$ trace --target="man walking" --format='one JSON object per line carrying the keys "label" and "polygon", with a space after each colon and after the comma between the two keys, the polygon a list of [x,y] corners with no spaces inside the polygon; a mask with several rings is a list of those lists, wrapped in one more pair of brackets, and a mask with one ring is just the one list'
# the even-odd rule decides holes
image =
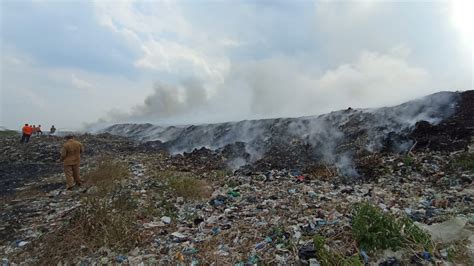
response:
{"label": "man walking", "polygon": [[53,124],[50,130],[50,135],[53,135],[55,133],[56,129],[54,125]]}
{"label": "man walking", "polygon": [[67,186],[67,190],[72,190],[74,183],[78,186],[82,185],[82,180],[80,179],[79,170],[81,155],[84,151],[84,146],[71,135],[65,137],[66,141],[63,146],[61,150],[61,160],[64,165],[64,171],[66,178]]}
{"label": "man walking", "polygon": [[41,125],[38,125],[37,129],[36,127],[36,131],[37,135],[43,135],[43,133],[41,129]]}
{"label": "man walking", "polygon": [[33,130],[31,126],[28,125],[30,124],[25,124],[23,128],[22,129],[22,134],[21,143],[28,143],[31,136],[33,132]]}

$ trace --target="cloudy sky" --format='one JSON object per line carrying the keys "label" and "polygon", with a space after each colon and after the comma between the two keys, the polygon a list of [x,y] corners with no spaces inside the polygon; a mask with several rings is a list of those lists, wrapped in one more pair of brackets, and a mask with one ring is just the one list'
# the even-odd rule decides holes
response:
{"label": "cloudy sky", "polygon": [[187,0],[183,1],[93,1],[1,0],[1,65],[0,126],[15,128],[26,122],[67,129],[79,129],[86,123],[105,122],[109,123],[130,121],[169,124],[199,123],[270,117],[311,115],[349,107],[374,107],[391,105],[442,90],[465,90],[473,88],[473,2],[468,0],[446,1],[228,1]]}

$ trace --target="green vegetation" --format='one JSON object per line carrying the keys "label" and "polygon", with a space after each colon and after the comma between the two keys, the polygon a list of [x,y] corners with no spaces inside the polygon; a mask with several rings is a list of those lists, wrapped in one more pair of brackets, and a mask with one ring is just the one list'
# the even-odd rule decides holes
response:
{"label": "green vegetation", "polygon": [[38,249],[36,253],[40,254],[38,265],[54,265],[60,262],[69,262],[83,254],[91,254],[104,247],[116,252],[125,252],[136,246],[138,246],[143,242],[135,224],[136,219],[135,215],[136,203],[129,193],[118,188],[112,198],[106,197],[97,197],[97,195],[91,195],[82,199],[80,208],[76,209],[68,223],[54,233],[46,234],[38,241],[39,245],[31,247]]}
{"label": "green vegetation", "polygon": [[455,157],[454,158],[451,163],[451,166],[455,168],[455,169],[460,168],[467,171],[474,171],[474,153],[469,153],[465,152],[467,153],[463,153]]}
{"label": "green vegetation", "polygon": [[362,203],[355,206],[355,210],[352,227],[352,233],[355,239],[358,241],[359,247],[367,251],[371,251],[388,249],[397,250],[401,248],[409,246],[413,249],[428,250],[432,250],[430,236],[417,226],[408,218],[396,219],[392,216],[384,213],[378,208],[367,203]]}
{"label": "green vegetation", "polygon": [[446,250],[448,254],[448,260],[456,265],[468,265],[472,264],[472,261],[470,257],[468,248],[469,242],[469,240],[465,239],[464,240],[458,241],[455,242],[450,244],[446,249]]}
{"label": "green vegetation", "polygon": [[206,183],[191,176],[174,176],[169,178],[168,182],[170,187],[176,194],[178,196],[182,197],[186,199],[200,199],[206,197],[206,188],[205,190]]}
{"label": "green vegetation", "polygon": [[414,162],[414,157],[413,157],[410,155],[406,155],[403,159],[403,161],[404,165],[408,166],[412,166]]}
{"label": "green vegetation", "polygon": [[19,136],[21,135],[17,132],[12,130],[0,130],[0,137],[8,137],[15,136]]}
{"label": "green vegetation", "polygon": [[171,192],[173,197],[182,197],[185,199],[192,200],[201,199],[209,196],[210,193],[208,184],[204,180],[198,179],[193,173],[187,172],[183,172],[170,171],[166,172],[160,173],[156,177],[165,182],[165,186],[160,187],[161,190],[167,191]]}
{"label": "green vegetation", "polygon": [[344,254],[328,250],[326,244],[326,240],[322,235],[318,235],[313,238],[314,245],[316,252],[316,256],[318,260],[323,266],[328,265],[356,266],[361,265],[365,265],[361,259],[358,254],[348,257],[344,256]]}
{"label": "green vegetation", "polygon": [[126,164],[122,162],[115,161],[108,157],[103,157],[98,159],[95,167],[91,170],[86,173],[83,177],[88,185],[93,185],[97,186],[98,190],[105,193],[114,189],[115,185],[121,180],[129,175],[129,170]]}
{"label": "green vegetation", "polygon": [[230,188],[233,188],[238,186],[241,184],[237,181],[235,180],[231,180],[227,182],[227,186]]}
{"label": "green vegetation", "polygon": [[283,226],[274,226],[268,230],[267,235],[271,237],[274,244],[282,247],[287,249],[291,247],[292,243],[290,239],[290,234],[286,232]]}

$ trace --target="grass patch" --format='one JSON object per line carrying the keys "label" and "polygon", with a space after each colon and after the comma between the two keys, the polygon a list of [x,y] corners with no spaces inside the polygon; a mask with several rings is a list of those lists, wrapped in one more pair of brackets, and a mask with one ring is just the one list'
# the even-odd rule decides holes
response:
{"label": "grass patch", "polygon": [[466,239],[465,240],[457,241],[453,243],[452,243],[446,248],[448,255],[448,260],[456,265],[472,265],[472,260],[469,255],[468,244],[469,246],[470,241]]}
{"label": "grass patch", "polygon": [[169,172],[159,173],[156,178],[161,178],[165,182],[165,186],[164,190],[169,190],[173,196],[179,197],[183,197],[185,199],[190,199],[195,200],[202,199],[208,197],[212,192],[208,184],[205,180],[199,179],[191,173],[187,172],[183,172],[167,171]]}
{"label": "grass patch", "polygon": [[458,156],[455,157],[451,163],[451,166],[455,168],[456,169],[460,168],[464,170],[470,171],[474,171],[474,153],[463,153]]}
{"label": "grass patch", "polygon": [[105,247],[115,252],[126,252],[141,244],[140,232],[135,224],[136,219],[134,210],[136,210],[136,203],[129,193],[124,191],[120,187],[111,198],[107,197],[88,196],[82,199],[81,205],[72,215],[69,223],[53,233],[47,234],[42,237],[36,246],[36,251],[33,253],[40,254],[38,265],[55,265],[61,262],[65,263],[72,262],[77,258],[83,255],[92,254],[98,251],[101,247]]}
{"label": "grass patch", "polygon": [[353,236],[358,241],[359,247],[367,251],[383,250],[389,248],[393,250],[409,246],[413,249],[432,250],[432,243],[428,234],[418,227],[408,218],[396,219],[392,216],[384,213],[378,208],[368,203],[362,203],[355,206],[355,212],[353,217],[352,232]]}
{"label": "grass patch", "polygon": [[11,130],[0,130],[0,137],[8,137],[17,136],[21,136],[18,132]]}
{"label": "grass patch", "polygon": [[115,161],[108,157],[102,157],[97,160],[97,165],[83,176],[87,184],[97,186],[99,190],[103,190],[107,191],[111,190],[116,183],[129,175],[129,170],[126,164],[122,162]]}
{"label": "grass patch", "polygon": [[355,266],[359,266],[365,265],[361,259],[358,254],[348,257],[344,256],[344,255],[337,252],[331,251],[327,248],[326,244],[326,240],[322,235],[318,235],[313,238],[314,245],[316,252],[316,256],[321,265],[332,265]]}
{"label": "grass patch", "polygon": [[413,156],[412,158],[412,156],[408,154],[409,155],[407,155],[403,157],[403,161],[404,165],[408,166],[412,166],[413,165],[415,160]]}
{"label": "grass patch", "polygon": [[207,188],[207,184],[205,181],[197,179],[193,176],[181,175],[177,175],[169,178],[168,183],[170,187],[176,194],[178,196],[182,197],[186,199],[201,199],[209,196],[209,192]]}

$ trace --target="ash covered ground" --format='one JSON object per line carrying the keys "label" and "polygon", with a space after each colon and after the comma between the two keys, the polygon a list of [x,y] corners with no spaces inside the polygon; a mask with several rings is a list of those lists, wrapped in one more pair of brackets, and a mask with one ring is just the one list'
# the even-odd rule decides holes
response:
{"label": "ash covered ground", "polygon": [[63,139],[55,136],[35,136],[28,145],[21,145],[17,135],[0,136],[0,191],[2,211],[0,215],[0,252],[4,262],[49,265],[61,262],[94,264],[138,264],[239,265],[270,264],[293,265],[411,265],[446,263],[473,264],[474,190],[472,182],[474,175],[473,135],[474,127],[474,90],[461,93],[439,93],[398,106],[371,110],[348,109],[316,117],[273,119],[193,126],[163,127],[147,124],[124,124],[112,126],[94,134],[77,135],[86,148],[81,167],[86,184],[71,193],[65,193],[65,180],[58,159]]}

